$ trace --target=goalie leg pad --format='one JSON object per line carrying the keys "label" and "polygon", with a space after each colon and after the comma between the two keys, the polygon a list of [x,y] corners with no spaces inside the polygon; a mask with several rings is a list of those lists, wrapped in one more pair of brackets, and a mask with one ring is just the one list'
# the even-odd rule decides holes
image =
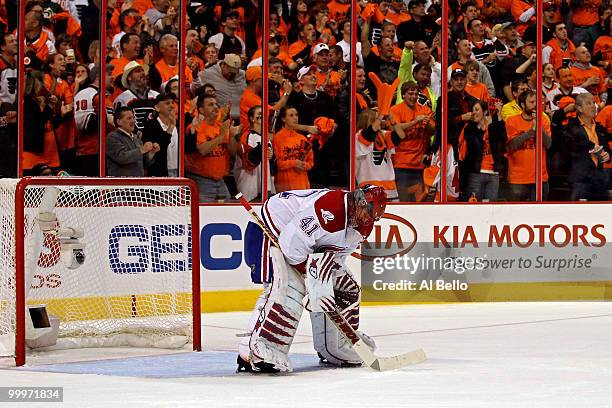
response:
{"label": "goalie leg pad", "polygon": [[[351,344],[340,332],[329,318],[323,312],[310,312],[314,346],[319,355],[329,363],[336,365],[354,365],[361,364],[362,360],[353,349]],[[337,272],[335,277],[334,286],[335,301],[341,310],[342,314],[353,327],[357,330],[359,323],[359,312],[360,290],[359,286],[348,271],[344,267]],[[371,349],[375,348],[374,340],[362,333],[358,334]]]}
{"label": "goalie leg pad", "polygon": [[270,294],[271,284],[265,282],[264,289],[260,295],[257,300],[253,311],[252,311],[248,325],[248,334],[241,338],[238,348],[240,357],[245,361],[250,361],[250,336],[253,332],[255,326],[266,302]]}
{"label": "goalie leg pad", "polygon": [[266,300],[255,324],[253,332],[249,340],[250,356],[251,363],[255,365],[261,362],[271,364],[277,369],[284,372],[291,371],[292,367],[288,359],[288,353],[292,342],[296,333],[303,309],[302,302],[305,295],[305,287],[303,278],[292,268],[287,264],[281,252],[276,248],[271,248],[272,261],[275,273],[269,295]]}

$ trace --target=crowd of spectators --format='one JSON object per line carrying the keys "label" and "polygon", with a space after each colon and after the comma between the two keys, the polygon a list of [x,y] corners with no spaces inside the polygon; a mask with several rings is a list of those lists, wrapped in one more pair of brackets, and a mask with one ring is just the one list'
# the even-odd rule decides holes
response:
{"label": "crowd of spectators", "polygon": [[[543,46],[539,53],[536,42],[536,6],[534,0],[448,0],[448,94],[442,95],[442,13],[440,0],[357,1],[358,27],[350,27],[350,0],[270,0],[269,31],[264,33],[261,0],[187,0],[186,31],[181,33],[180,0],[107,0],[106,38],[101,38],[99,0],[27,0],[25,6],[25,65],[23,168],[25,175],[61,170],[73,175],[98,176],[101,141],[105,147],[105,174],[109,176],[177,176],[183,164],[184,174],[197,182],[202,202],[227,202],[239,190],[250,200],[262,199],[262,176],[266,172],[268,193],[312,187],[350,188],[350,146],[354,138],[356,183],[383,185],[391,200],[422,201],[439,199],[441,154],[450,159],[447,169],[447,197],[455,201],[530,201],[536,198],[537,164],[542,163],[543,200],[608,200],[611,187],[612,108],[608,106],[612,53],[612,5],[609,0],[545,0],[543,6]],[[5,0],[0,6],[0,134],[6,154],[0,165],[0,177],[16,177],[17,121],[17,0]],[[350,92],[351,47],[355,50],[356,95]],[[263,78],[262,41],[267,43],[268,78]],[[536,119],[537,91],[543,94],[542,118]],[[268,91],[268,107],[261,106],[264,86]],[[537,84],[536,69],[541,64],[544,80]],[[351,100],[356,99],[357,117],[351,118]],[[442,114],[449,120],[445,134],[441,133]],[[536,142],[537,125],[543,130],[541,143]],[[357,44],[351,44],[351,28],[356,29]],[[99,137],[100,121],[105,122],[106,134]],[[106,69],[100,70],[100,43]],[[179,72],[179,59],[185,60],[185,72]],[[447,98],[448,110],[442,113],[442,98]],[[185,88],[179,91],[179,75],[183,75]],[[356,123],[357,133],[351,136],[351,119]],[[106,83],[101,104],[99,87]],[[440,152],[444,137],[449,150]]]}

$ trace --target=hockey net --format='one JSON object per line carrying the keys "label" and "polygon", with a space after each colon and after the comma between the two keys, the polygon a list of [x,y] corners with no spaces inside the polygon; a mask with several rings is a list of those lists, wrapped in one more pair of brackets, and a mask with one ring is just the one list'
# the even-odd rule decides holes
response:
{"label": "hockey net", "polygon": [[191,342],[196,350],[200,349],[199,258],[191,228],[199,228],[197,194],[191,182],[185,179],[67,178],[0,179],[0,214],[2,222],[0,262],[0,356],[15,356],[18,366],[25,361],[26,323],[29,308],[25,306],[44,305],[48,314],[60,319],[56,348],[127,346],[176,348]]}

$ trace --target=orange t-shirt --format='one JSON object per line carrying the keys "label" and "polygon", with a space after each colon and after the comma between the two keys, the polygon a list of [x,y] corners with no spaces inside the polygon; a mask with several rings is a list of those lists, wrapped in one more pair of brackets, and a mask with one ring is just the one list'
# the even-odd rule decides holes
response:
{"label": "orange t-shirt", "polygon": [[[508,182],[512,184],[531,184],[535,183],[536,169],[536,139],[533,137],[524,142],[517,150],[511,151],[508,148]],[[511,116],[506,119],[506,127],[508,143],[516,137],[528,131],[532,126],[532,121],[526,121],[520,114]],[[543,176],[542,181],[547,182],[548,176],[546,162],[546,152],[543,147],[541,154],[543,166]],[[544,129],[547,134],[551,135],[550,121],[544,113],[541,119],[543,119]]]}
{"label": "orange t-shirt", "polygon": [[[55,129],[55,133],[59,150],[64,151],[75,147],[75,133],[76,129],[73,117],[73,113],[68,113],[69,117],[57,127]],[[73,96],[74,96],[72,88],[66,81],[60,79],[55,83],[55,88],[52,93],[59,99],[57,106],[66,105],[73,105]],[[51,92],[53,78],[48,74],[44,74],[44,85],[47,90]]]}
{"label": "orange t-shirt", "polygon": [[23,161],[22,159],[23,169],[28,170],[32,168],[39,163],[46,163],[49,167],[58,168],[60,165],[59,155],[53,127],[50,121],[47,121],[45,125],[44,142],[44,147],[42,153],[23,151]]}
{"label": "orange t-shirt", "polygon": [[590,69],[580,69],[574,66],[571,66],[570,69],[573,75],[574,85],[579,86],[586,81],[589,77],[599,77],[601,82],[597,85],[593,85],[589,87],[585,87],[585,89],[595,96],[597,96],[607,91],[607,79],[605,74],[603,70],[598,67],[592,65]]}
{"label": "orange t-shirt", "polygon": [[[422,169],[425,167],[422,161],[423,157],[427,150],[429,137],[425,132],[423,126],[415,126],[410,129],[404,131],[406,136],[395,148],[395,154],[392,159],[395,168],[414,169]],[[390,108],[390,112],[395,123],[406,123],[412,121],[417,115],[429,115],[429,123],[432,127],[435,126],[432,116],[432,112],[430,108],[422,105],[416,104],[414,109],[410,108],[403,102]]]}
{"label": "orange t-shirt", "polygon": [[490,145],[489,140],[489,133],[487,128],[484,133],[483,138],[483,148],[481,166],[481,170],[490,171],[494,171],[494,159],[492,154]]}
{"label": "orange t-shirt", "polygon": [[535,13],[526,24],[519,21],[519,17],[526,11],[533,7],[532,5],[521,0],[513,0],[511,4],[510,10],[515,20],[517,32],[522,36],[527,28],[529,24],[532,24],[536,22]]}
{"label": "orange t-shirt", "polygon": [[294,57],[302,52],[303,52],[306,47],[310,46],[304,42],[300,39],[297,40],[297,41],[289,45],[288,53],[291,58],[296,58]]}
{"label": "orange t-shirt", "polygon": [[488,89],[485,84],[478,82],[472,85],[472,84],[467,83],[465,87],[465,91],[470,95],[484,102],[488,102],[490,98],[488,91]]}
{"label": "orange t-shirt", "polygon": [[[596,117],[596,121],[606,128],[607,132],[612,135],[612,105],[607,105],[598,113]],[[612,160],[604,164],[604,168],[612,168]],[[609,140],[608,145],[612,150],[612,140]]]}
{"label": "orange t-shirt", "polygon": [[[283,128],[273,136],[273,148],[278,167],[278,172],[275,178],[275,186],[277,192],[298,189],[306,189],[310,188],[310,184],[307,172],[314,166],[314,155],[312,149],[312,143],[304,136],[297,132]],[[295,167],[297,159],[306,162],[305,170],[299,170]]]}
{"label": "orange t-shirt", "polygon": [[[179,63],[173,66],[169,65],[162,59],[155,64],[155,66],[161,77],[161,82],[164,83],[168,81],[179,73]],[[191,84],[193,81],[192,71],[185,65],[185,84]]]}
{"label": "orange t-shirt", "polygon": [[112,38],[117,34],[121,32],[121,29],[119,23],[119,17],[121,13],[121,9],[115,8],[110,19],[108,22],[107,35],[110,38]]}
{"label": "orange t-shirt", "polygon": [[[124,67],[132,60],[130,60],[126,58],[122,55],[121,57],[111,60],[111,64],[113,65],[113,72],[112,74],[114,79],[123,75]],[[144,62],[141,58],[140,60],[136,60],[140,65],[144,65]]]}
{"label": "orange t-shirt", "polygon": [[575,46],[570,39],[568,42],[568,46],[566,50],[562,50],[556,38],[552,38],[546,45],[551,46],[552,50],[550,55],[549,62],[553,64],[555,71],[563,65],[563,59],[568,59],[574,62],[575,58],[574,56],[575,50]]}
{"label": "orange t-shirt", "polygon": [[595,43],[593,53],[594,55],[601,54],[601,60],[603,61],[612,62],[612,36],[603,35],[605,36],[599,36]]}
{"label": "orange t-shirt", "polygon": [[[573,7],[572,21],[575,26],[589,26],[593,25],[598,24],[599,19],[598,14],[598,8],[602,5],[602,0],[580,0],[579,7]],[[572,0],[570,3],[576,2],[576,0]]]}
{"label": "orange t-shirt", "polygon": [[247,87],[242,94],[240,101],[239,109],[240,113],[240,122],[243,131],[249,129],[248,111],[252,106],[262,105],[262,100],[260,96],[254,92],[253,92],[251,88]]}
{"label": "orange t-shirt", "polygon": [[[220,180],[229,173],[230,155],[228,150],[229,136],[229,129],[225,136],[225,140],[214,148],[206,155],[202,155],[198,152],[196,152],[186,155],[186,170],[200,176],[216,180]],[[219,134],[220,130],[220,126],[217,122],[212,126],[204,122],[197,128],[197,144],[201,144],[216,138]]]}

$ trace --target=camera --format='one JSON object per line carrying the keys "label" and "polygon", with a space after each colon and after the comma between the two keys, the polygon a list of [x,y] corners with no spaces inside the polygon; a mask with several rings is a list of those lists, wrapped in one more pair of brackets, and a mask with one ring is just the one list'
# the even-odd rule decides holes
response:
{"label": "camera", "polygon": [[78,268],[83,265],[86,259],[85,250],[85,245],[77,240],[61,240],[61,259],[64,265],[69,269],[73,270]]}
{"label": "camera", "polygon": [[71,227],[57,228],[57,233],[60,244],[60,256],[63,263],[67,268],[72,270],[77,268],[84,264],[86,258],[85,251],[85,244],[78,239],[84,237],[83,229]]}
{"label": "camera", "polygon": [[39,212],[37,219],[39,226],[42,232],[56,236],[60,244],[60,259],[67,268],[72,270],[77,268],[84,264],[86,258],[85,253],[85,244],[78,239],[84,237],[84,232],[81,228],[75,227],[60,227],[55,213],[51,212]]}

